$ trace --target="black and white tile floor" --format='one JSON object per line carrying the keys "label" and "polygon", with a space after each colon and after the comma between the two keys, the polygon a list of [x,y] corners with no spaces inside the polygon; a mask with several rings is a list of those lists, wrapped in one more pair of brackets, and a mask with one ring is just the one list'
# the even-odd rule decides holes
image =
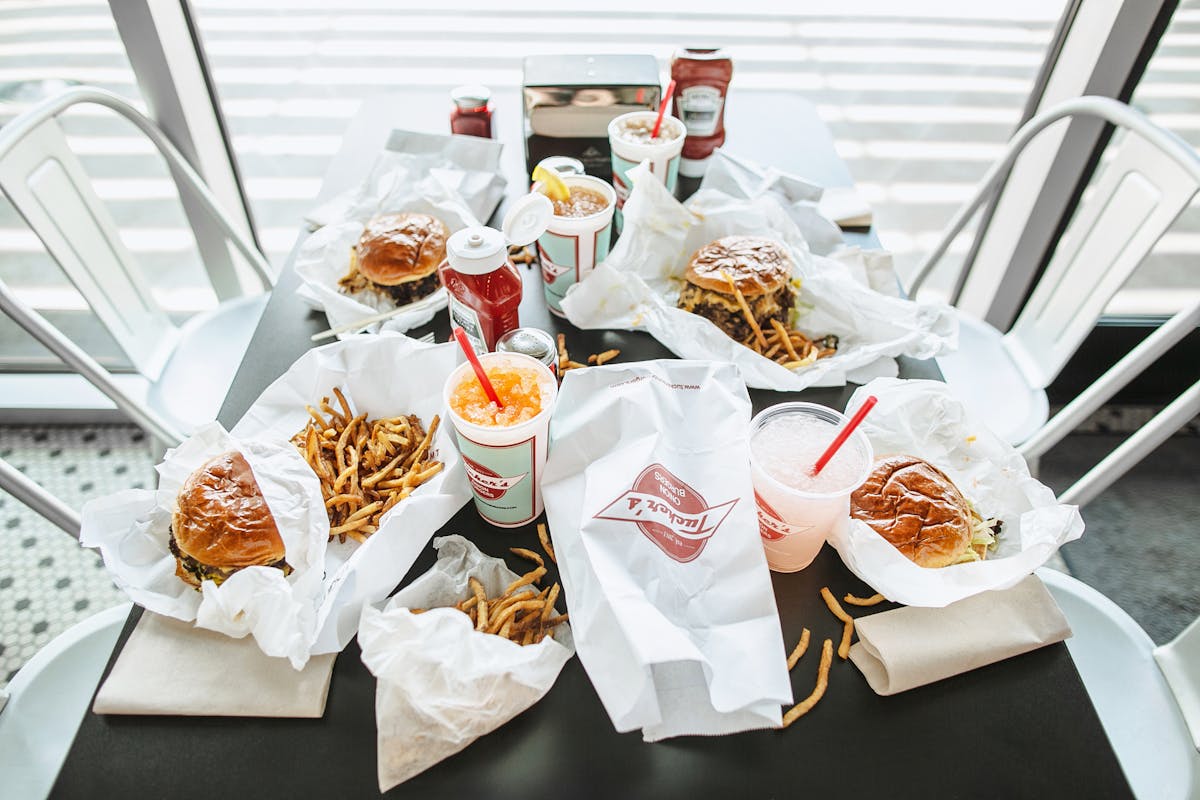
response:
{"label": "black and white tile floor", "polygon": [[[125,601],[123,594],[113,585],[97,553],[80,548],[76,541],[7,494],[0,491],[0,688],[41,647],[73,624],[104,609]],[[152,486],[154,478],[153,463],[144,433],[130,425],[55,427],[38,426],[0,427],[0,455],[74,509],[80,509],[86,500],[122,489]]]}

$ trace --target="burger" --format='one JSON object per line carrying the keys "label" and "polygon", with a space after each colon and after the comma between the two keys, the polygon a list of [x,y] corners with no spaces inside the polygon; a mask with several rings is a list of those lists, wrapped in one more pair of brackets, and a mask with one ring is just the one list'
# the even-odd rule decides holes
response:
{"label": "burger", "polygon": [[176,575],[198,589],[203,581],[210,580],[219,585],[240,569],[252,566],[266,566],[281,569],[286,576],[293,571],[285,559],[285,547],[264,497],[244,456],[236,452],[227,452],[210,460],[190,475],[180,490],[170,529],[169,549],[177,560]]}
{"label": "burger", "polygon": [[934,568],[983,560],[1000,532],[1001,522],[995,519],[984,520],[949,478],[941,471],[922,459],[908,455],[896,455],[879,459],[869,477],[851,496],[851,516],[865,523],[918,566]]}
{"label": "burger", "polygon": [[344,292],[353,293],[368,290],[388,297],[398,305],[406,305],[433,294],[441,285],[437,270],[445,258],[448,230],[442,221],[430,215],[421,213],[396,213],[376,216],[368,222],[358,242],[352,251],[349,271],[338,283]]}
{"label": "burger", "polygon": [[777,241],[759,237],[736,235],[718,239],[702,247],[692,257],[685,273],[686,283],[678,299],[678,307],[708,319],[736,341],[749,344],[754,334],[737,297],[739,291],[748,306],[750,314],[761,329],[770,330],[770,320],[775,319],[786,325],[794,302],[794,293],[791,283],[793,262],[785,246]]}

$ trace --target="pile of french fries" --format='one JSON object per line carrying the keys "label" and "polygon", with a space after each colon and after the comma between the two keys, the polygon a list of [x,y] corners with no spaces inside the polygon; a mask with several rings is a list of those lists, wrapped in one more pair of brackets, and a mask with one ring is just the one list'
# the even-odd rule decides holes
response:
{"label": "pile of french fries", "polygon": [[334,409],[328,397],[322,398],[317,408],[306,406],[311,419],[291,440],[300,451],[319,479],[330,522],[330,540],[336,537],[343,542],[348,537],[361,543],[378,529],[382,516],[442,470],[444,464],[434,459],[430,448],[440,420],[435,414],[427,432],[416,414],[369,420],[366,414],[355,415],[341,390],[336,387],[332,390],[339,407]]}
{"label": "pile of french fries", "polygon": [[586,364],[575,361],[571,359],[566,346],[565,335],[560,332],[557,336],[558,362],[558,372],[561,379],[562,374],[569,370],[583,368],[587,366],[602,366],[620,355],[620,349],[610,349],[601,353],[588,355]]}
{"label": "pile of french fries", "polygon": [[[489,599],[483,586],[474,576],[468,579],[471,595],[453,607],[468,615],[473,623],[476,631],[498,635],[523,646],[540,643],[558,625],[568,620],[569,614],[556,615],[553,610],[562,587],[556,582],[549,588],[536,589],[536,585],[547,572],[543,559],[535,551],[514,547],[511,552],[536,564],[535,568],[514,581],[497,597]],[[411,609],[411,613],[424,613],[425,609]]]}
{"label": "pile of french fries", "polygon": [[744,296],[728,272],[722,271],[722,276],[729,285],[752,332],[751,336],[741,343],[765,357],[769,358],[789,369],[794,369],[814,363],[817,359],[828,357],[837,352],[838,340],[836,336],[828,335],[816,341],[793,329],[789,329],[776,319],[770,319],[772,331],[765,334],[754,317]]}

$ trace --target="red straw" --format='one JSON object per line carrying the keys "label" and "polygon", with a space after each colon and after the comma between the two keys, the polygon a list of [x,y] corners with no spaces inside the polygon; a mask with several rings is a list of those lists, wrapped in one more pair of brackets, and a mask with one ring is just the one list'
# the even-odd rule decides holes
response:
{"label": "red straw", "polygon": [[676,86],[676,82],[673,78],[669,83],[666,92],[660,105],[656,121],[652,131],[652,139],[658,137],[662,123],[668,104],[671,100]]}
{"label": "red straw", "polygon": [[452,333],[466,356],[487,396],[499,409],[504,407],[488,378],[480,361],[468,339],[464,329],[460,326],[456,326]]}
{"label": "red straw", "polygon": [[876,396],[869,396],[863,404],[838,434],[831,444],[816,462],[811,474],[816,477],[836,453],[840,449],[878,401]]}

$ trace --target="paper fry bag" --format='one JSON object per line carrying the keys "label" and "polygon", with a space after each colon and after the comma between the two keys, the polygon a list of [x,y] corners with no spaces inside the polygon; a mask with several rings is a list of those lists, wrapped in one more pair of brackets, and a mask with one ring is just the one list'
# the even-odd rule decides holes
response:
{"label": "paper fry bag", "polygon": [[550,454],[543,480],[546,509],[580,658],[618,732],[641,728],[647,742],[687,734],[713,735],[781,725],[780,707],[792,699],[775,599],[759,535],[748,465],[751,404],[737,368],[729,364],[666,360],[572,371],[565,376],[551,426]]}
{"label": "paper fry bag", "polygon": [[[500,594],[517,576],[500,559],[485,556],[470,542],[458,535],[435,538],[434,545],[440,555],[433,568],[392,597],[382,611],[368,605],[363,611],[358,634],[364,664],[378,679],[376,707],[379,790],[386,791],[465,748],[474,740],[502,726],[545,696],[574,650],[568,624],[558,625],[541,643],[522,646],[504,638],[474,630],[467,614],[450,607],[469,596],[468,577],[478,578],[491,598]],[[410,608],[429,609],[414,615]]]}

